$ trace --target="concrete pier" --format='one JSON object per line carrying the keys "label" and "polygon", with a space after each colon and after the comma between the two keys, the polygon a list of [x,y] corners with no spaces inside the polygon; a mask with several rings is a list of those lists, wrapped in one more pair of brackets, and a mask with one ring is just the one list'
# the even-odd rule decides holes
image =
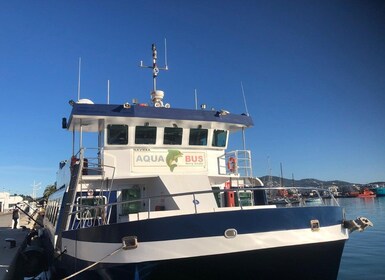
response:
{"label": "concrete pier", "polygon": [[0,213],[0,280],[8,279],[8,277],[12,268],[12,263],[16,257],[21,245],[22,245],[31,229],[33,228],[34,222],[29,220],[29,217],[22,213],[20,214],[19,224],[17,229],[12,229],[13,222],[11,213]]}

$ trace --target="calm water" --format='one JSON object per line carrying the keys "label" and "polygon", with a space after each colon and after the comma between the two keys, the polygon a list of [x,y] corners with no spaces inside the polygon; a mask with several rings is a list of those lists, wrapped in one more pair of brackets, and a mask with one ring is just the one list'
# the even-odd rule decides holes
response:
{"label": "calm water", "polygon": [[346,243],[342,257],[338,278],[338,280],[353,280],[357,279],[374,280],[378,280],[385,279],[385,197],[380,197],[376,198],[341,198],[337,200],[341,206],[345,207],[347,219],[354,219],[359,216],[367,217],[375,226],[368,228],[362,232],[355,231],[351,234],[349,239]]}

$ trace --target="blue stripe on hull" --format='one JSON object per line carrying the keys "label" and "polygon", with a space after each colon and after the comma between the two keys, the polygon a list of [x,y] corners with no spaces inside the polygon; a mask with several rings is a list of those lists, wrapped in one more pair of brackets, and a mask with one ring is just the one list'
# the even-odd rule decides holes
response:
{"label": "blue stripe on hull", "polygon": [[261,209],[237,211],[194,214],[180,216],[176,216],[113,224],[103,226],[79,229],[63,232],[62,237],[74,240],[92,242],[115,243],[120,243],[123,236],[137,236],[139,242],[159,241],[181,239],[205,237],[218,236],[222,236],[227,228],[235,228],[239,234],[243,234],[284,230],[310,228],[310,220],[319,219],[321,227],[325,227],[342,223],[342,208],[331,206],[329,207],[313,207],[291,208]]}
{"label": "blue stripe on hull", "polygon": [[[345,240],[332,242],[294,246],[245,252],[230,254],[153,262],[142,263],[138,264],[131,264],[103,267],[99,266],[96,270],[91,271],[87,271],[77,276],[77,279],[123,279],[132,280],[181,279],[185,280],[196,279],[203,280],[208,279],[212,280],[218,279],[222,280],[231,279],[286,279],[307,280],[311,279],[320,280],[331,280],[337,278],[340,261]],[[78,260],[76,266],[78,270],[90,264]],[[68,256],[63,256],[70,264],[73,259]],[[66,271],[66,274],[59,276],[66,276],[75,271]],[[74,267],[73,261],[71,264],[65,267]]]}

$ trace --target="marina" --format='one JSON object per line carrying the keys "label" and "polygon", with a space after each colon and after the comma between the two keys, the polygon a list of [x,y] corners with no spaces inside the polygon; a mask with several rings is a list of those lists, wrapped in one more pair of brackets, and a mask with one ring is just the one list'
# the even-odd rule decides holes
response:
{"label": "marina", "polygon": [[[63,118],[62,128],[72,133],[72,154],[69,159],[60,162],[57,174],[57,191],[49,197],[43,221],[44,225],[33,238],[35,247],[28,247],[30,252],[47,260],[36,277],[51,275],[53,279],[119,279],[123,272],[126,279],[229,279],[233,277],[233,268],[237,267],[237,276],[241,279],[267,279],[296,275],[297,279],[336,279],[344,246],[352,231],[362,231],[373,224],[365,217],[347,220],[343,209],[331,193],[328,199],[323,199],[318,188],[301,189],[302,192],[312,193],[311,199],[293,202],[281,207],[273,203],[278,197],[271,194],[293,193],[293,188],[265,187],[260,179],[253,176],[251,152],[245,146],[238,150],[227,150],[231,135],[238,132],[244,136],[244,130],[254,126],[251,117],[245,113],[232,113],[226,110],[176,109],[164,101],[165,93],[157,89],[158,70],[168,70],[167,64],[161,68],[157,66],[157,48],[152,44],[152,66],[140,66],[152,69],[153,87],[150,95],[152,104],[138,102],[135,96],[132,103],[114,104],[95,104],[89,99],[84,98],[69,102],[72,110],[69,118]],[[278,262],[281,269],[275,269]],[[323,269],[313,270],[321,265]]]}
{"label": "marina", "polygon": [[385,124],[383,110],[385,106],[385,6],[383,1],[277,1],[61,1],[50,2],[21,0],[3,2],[0,19],[2,30],[0,80],[2,129],[0,167],[0,280],[128,279],[135,280],[244,280],[274,279],[297,280],[385,280],[384,252],[385,233],[385,156]]}

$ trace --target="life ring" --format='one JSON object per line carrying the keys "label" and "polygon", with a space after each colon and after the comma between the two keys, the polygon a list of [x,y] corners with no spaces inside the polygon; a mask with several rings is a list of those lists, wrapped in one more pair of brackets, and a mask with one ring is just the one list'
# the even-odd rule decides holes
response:
{"label": "life ring", "polygon": [[227,167],[230,172],[234,172],[235,171],[237,166],[237,162],[235,158],[234,157],[230,157],[227,163]]}

